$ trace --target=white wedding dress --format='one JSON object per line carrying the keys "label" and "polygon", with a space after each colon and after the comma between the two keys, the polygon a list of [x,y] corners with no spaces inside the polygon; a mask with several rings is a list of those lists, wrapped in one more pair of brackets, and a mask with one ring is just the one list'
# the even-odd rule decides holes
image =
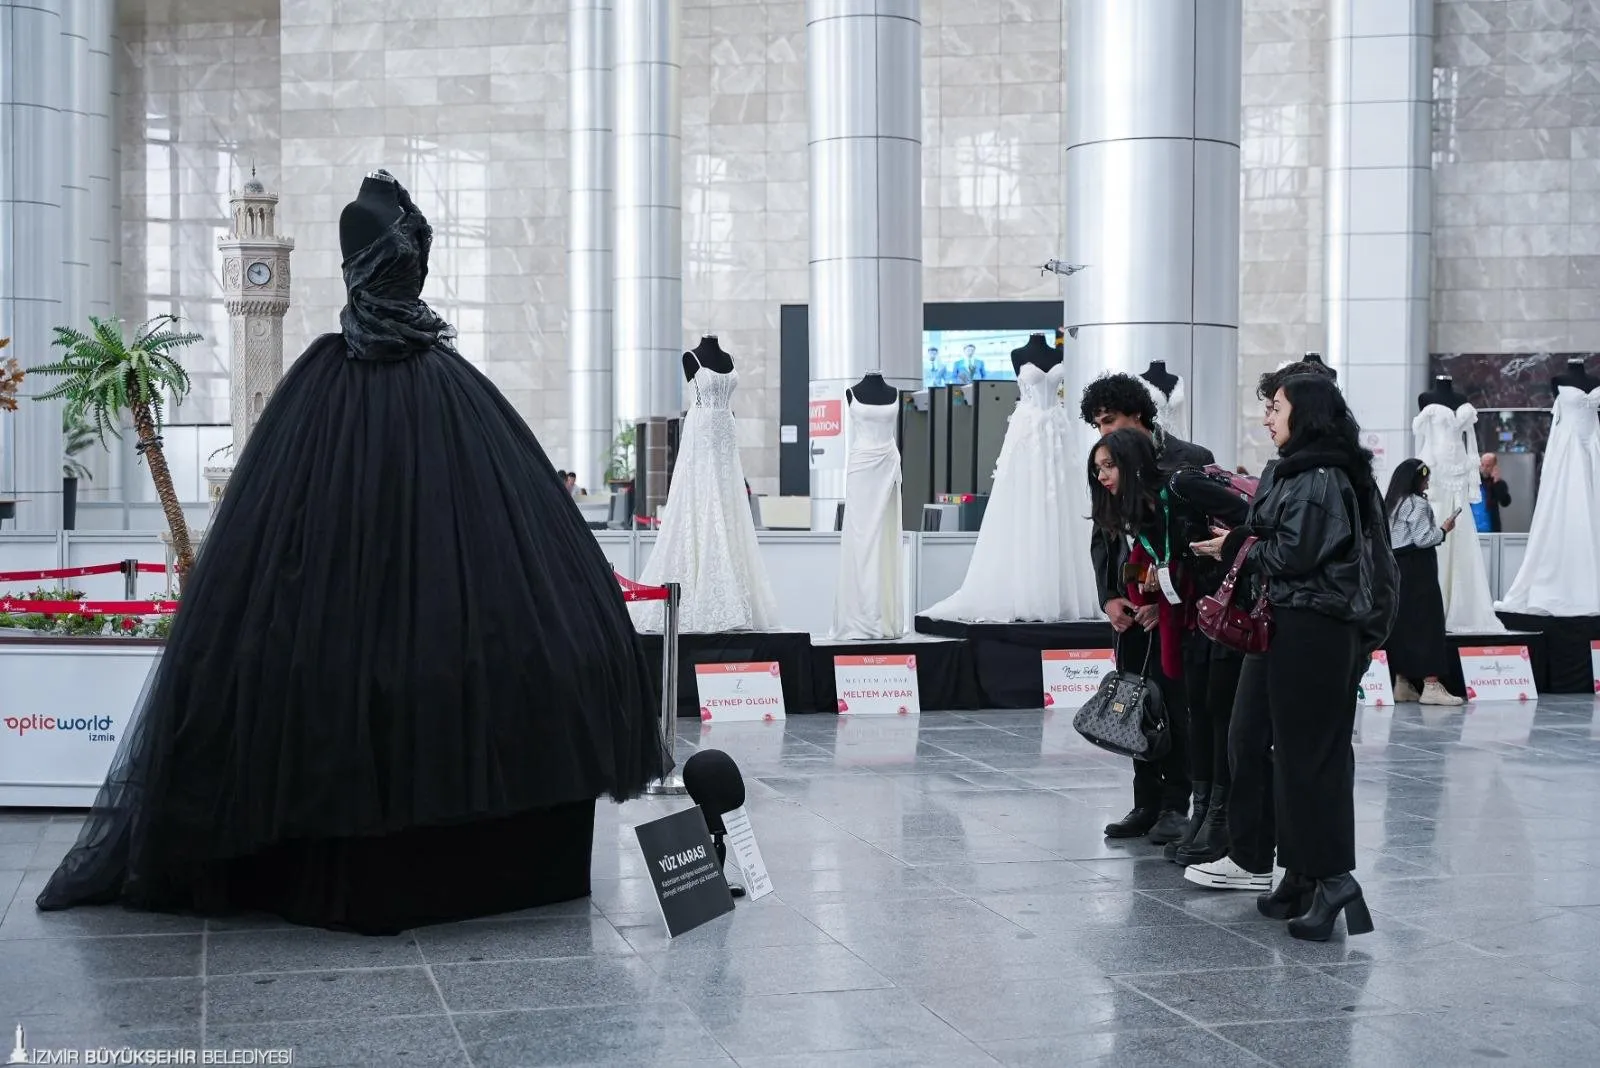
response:
{"label": "white wedding dress", "polygon": [[[760,553],[737,445],[734,417],[729,403],[738,383],[737,371],[722,374],[701,366],[690,381],[693,400],[683,421],[679,449],[656,542],[638,581],[650,586],[675,582],[681,585],[680,632],[708,632],[770,630],[778,628],[776,604]],[[662,602],[635,602],[629,606],[637,630],[660,632],[664,626]]]}
{"label": "white wedding dress", "polygon": [[964,582],[954,594],[920,613],[926,617],[953,621],[1001,623],[1029,621],[1052,622],[1102,618],[1090,563],[1090,510],[1087,477],[1089,451],[1097,435],[1067,412],[1062,396],[1063,366],[1059,364],[1047,372],[1026,363],[1018,374],[1020,398],[1010,420],[996,466],[994,483]]}
{"label": "white wedding dress", "polygon": [[1139,378],[1148,388],[1155,402],[1157,410],[1157,420],[1161,427],[1174,435],[1186,438],[1190,435],[1187,421],[1185,380],[1177,375],[1171,394],[1165,393],[1159,388],[1141,377]]}
{"label": "white wedding dress", "polygon": [[1499,609],[1514,613],[1556,616],[1600,616],[1600,389],[1588,393],[1571,386],[1559,386],[1553,409],[1553,422],[1543,463],[1536,504],[1523,562]]}
{"label": "white wedding dress", "polygon": [[1477,410],[1467,403],[1455,410],[1434,402],[1425,406],[1412,421],[1417,455],[1430,470],[1429,500],[1440,523],[1455,513],[1458,522],[1438,550],[1438,567],[1448,633],[1503,633],[1507,630],[1496,615],[1477,531],[1469,507],[1481,498],[1476,448],[1469,450],[1467,441],[1477,420]]}
{"label": "white wedding dress", "polygon": [[896,439],[899,404],[867,405],[851,397],[848,401],[849,431],[846,486],[833,624],[829,637],[835,640],[894,640],[905,634],[904,599],[900,547],[901,525],[901,464]]}

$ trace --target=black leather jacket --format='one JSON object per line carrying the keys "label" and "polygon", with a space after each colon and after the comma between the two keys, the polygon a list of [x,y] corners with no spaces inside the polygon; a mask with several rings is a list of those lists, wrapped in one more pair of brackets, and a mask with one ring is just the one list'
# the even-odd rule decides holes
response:
{"label": "black leather jacket", "polygon": [[[1099,605],[1103,608],[1109,601],[1127,597],[1127,590],[1121,579],[1123,566],[1128,556],[1128,549],[1124,538],[1096,529],[1091,536],[1091,556],[1098,592]],[[1206,467],[1215,463],[1214,455],[1208,449],[1169,435],[1158,427],[1153,435],[1157,449],[1157,467],[1169,477],[1181,469]]]}
{"label": "black leather jacket", "polygon": [[1374,488],[1367,492],[1366,508],[1346,473],[1338,454],[1309,447],[1271,466],[1264,474],[1247,522],[1228,536],[1223,549],[1223,561],[1231,561],[1247,535],[1259,538],[1247,560],[1246,569],[1267,582],[1269,600],[1275,606],[1306,609],[1359,626],[1363,653],[1369,653],[1386,639],[1395,611],[1396,568],[1389,546],[1382,504]]}

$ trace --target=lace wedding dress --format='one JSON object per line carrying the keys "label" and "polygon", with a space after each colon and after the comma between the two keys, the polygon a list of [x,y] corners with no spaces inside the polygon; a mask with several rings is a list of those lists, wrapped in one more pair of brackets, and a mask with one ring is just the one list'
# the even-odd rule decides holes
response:
{"label": "lace wedding dress", "polygon": [[1535,509],[1523,564],[1499,609],[1514,613],[1557,616],[1600,616],[1600,417],[1600,389],[1587,393],[1572,386],[1560,386],[1553,408],[1554,420],[1544,458]]}
{"label": "lace wedding dress", "polygon": [[1459,522],[1438,550],[1439,576],[1446,614],[1446,629],[1452,633],[1503,633],[1506,629],[1495,613],[1478,534],[1468,509],[1481,496],[1476,449],[1467,447],[1468,438],[1477,420],[1477,410],[1468,403],[1453,411],[1443,404],[1427,404],[1412,421],[1417,455],[1430,469],[1430,487],[1427,496],[1440,523],[1455,514]]}
{"label": "lace wedding dress", "polygon": [[996,466],[994,485],[963,584],[953,595],[920,613],[930,618],[971,622],[1063,621],[1101,618],[1091,568],[1087,458],[1095,434],[1068,413],[1062,395],[1062,364],[1047,372],[1027,363],[1018,374],[1020,400],[1012,415]]}
{"label": "lace wedding dress", "polygon": [[901,467],[896,438],[899,404],[866,405],[851,397],[848,402],[850,431],[843,525],[831,639],[839,640],[899,639],[905,632],[900,546],[901,522]]}
{"label": "lace wedding dress", "polygon": [[[723,374],[701,366],[690,382],[693,399],[683,422],[679,450],[655,546],[639,579],[648,586],[675,582],[681,585],[680,632],[766,631],[778,627],[776,604],[760,553],[737,444],[731,400],[739,379],[736,371]],[[661,602],[635,602],[629,607],[638,630],[659,632],[664,627]]]}

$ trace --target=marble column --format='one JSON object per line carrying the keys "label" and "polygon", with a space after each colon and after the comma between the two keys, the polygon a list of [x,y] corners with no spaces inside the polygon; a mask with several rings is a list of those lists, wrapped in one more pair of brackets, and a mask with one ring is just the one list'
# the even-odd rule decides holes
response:
{"label": "marble column", "polygon": [[[62,321],[64,284],[62,203],[66,129],[63,113],[66,90],[62,11],[64,0],[0,0],[0,189],[0,337],[11,337],[11,345],[2,355],[16,358],[25,368],[51,362],[58,356],[51,348],[54,327]],[[4,458],[0,465],[0,497],[20,498],[16,521],[18,530],[57,530],[61,516],[62,459],[61,402],[37,402],[36,396],[52,387],[54,381],[31,375],[23,381],[18,412],[0,418],[5,429]]]}
{"label": "marble column", "polygon": [[1221,463],[1232,463],[1238,445],[1239,169],[1242,21],[1241,0],[1065,0],[1065,260],[1088,267],[1063,282],[1065,322],[1078,333],[1065,352],[1069,404],[1088,381],[1110,370],[1137,373],[1158,359],[1186,380],[1187,418],[1170,430],[1212,448]]}
{"label": "marble column", "polygon": [[120,152],[116,119],[117,100],[116,57],[118,53],[116,0],[86,0],[88,40],[86,77],[89,91],[85,109],[89,131],[86,158],[90,279],[87,313],[104,319],[115,315],[120,266],[120,184],[118,168]]}
{"label": "marble column", "polygon": [[919,388],[922,345],[922,221],[921,0],[808,0],[806,37],[809,152],[810,251],[809,356],[813,426],[811,488],[814,527],[832,529],[837,504],[844,496],[847,418],[844,413],[844,391],[870,370],[879,370],[889,383],[904,389]]}
{"label": "marble column", "polygon": [[612,264],[612,0],[568,0],[569,85],[568,108],[569,149],[568,278],[568,321],[567,340],[570,434],[568,461],[579,485],[600,493],[613,434]]}
{"label": "marble column", "polygon": [[89,181],[93,131],[90,113],[94,105],[89,69],[93,9],[102,5],[96,0],[74,0],[61,6],[60,75],[62,80],[61,121],[63,155],[61,166],[61,231],[62,285],[59,324],[86,327],[93,285],[92,252],[90,241],[92,222]]}
{"label": "marble column", "polygon": [[677,416],[682,406],[681,354],[684,349],[682,284],[681,61],[681,0],[614,0],[614,116],[615,120],[613,366],[616,420],[631,422],[650,416]]}
{"label": "marble column", "polygon": [[1337,369],[1346,395],[1387,469],[1411,453],[1411,419],[1427,377],[1431,287],[1431,183],[1433,0],[1330,0],[1329,9],[1327,160],[1325,172],[1324,299],[1327,362]]}

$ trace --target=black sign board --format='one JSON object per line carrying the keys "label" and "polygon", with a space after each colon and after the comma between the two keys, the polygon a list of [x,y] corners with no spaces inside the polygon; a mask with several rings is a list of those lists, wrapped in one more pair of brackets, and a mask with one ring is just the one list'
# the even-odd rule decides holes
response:
{"label": "black sign board", "polygon": [[694,806],[635,828],[669,934],[675,938],[734,908],[734,902],[701,810]]}

